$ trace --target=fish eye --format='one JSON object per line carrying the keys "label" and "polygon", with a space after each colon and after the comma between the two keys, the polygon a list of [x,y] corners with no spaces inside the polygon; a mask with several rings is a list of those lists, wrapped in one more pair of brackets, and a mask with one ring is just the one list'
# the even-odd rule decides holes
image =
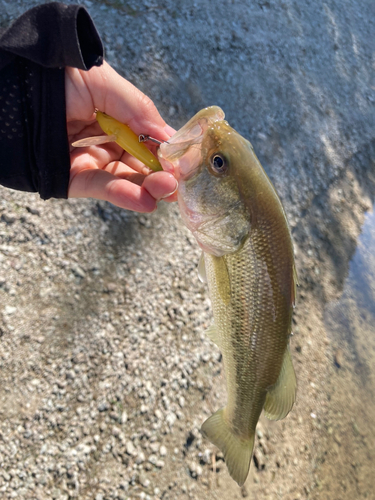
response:
{"label": "fish eye", "polygon": [[214,154],[211,159],[211,166],[214,172],[218,174],[222,174],[225,173],[228,167],[227,162],[224,156],[219,154]]}

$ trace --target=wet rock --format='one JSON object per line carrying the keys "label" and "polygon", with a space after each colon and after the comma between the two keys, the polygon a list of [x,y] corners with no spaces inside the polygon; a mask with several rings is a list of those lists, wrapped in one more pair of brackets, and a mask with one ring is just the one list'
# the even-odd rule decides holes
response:
{"label": "wet rock", "polygon": [[126,411],[123,411],[121,415],[121,424],[124,424],[122,425],[126,424],[127,420],[128,420],[128,416]]}
{"label": "wet rock", "polygon": [[126,450],[126,453],[131,456],[137,455],[136,454],[136,449],[132,441],[127,441],[125,446]]}
{"label": "wet rock", "polygon": [[1,217],[2,220],[8,224],[12,224],[16,221],[16,217],[13,214],[3,213]]}
{"label": "wet rock", "polygon": [[188,463],[188,465],[189,471],[191,476],[196,479],[197,478],[202,475],[203,471],[202,467],[200,465],[193,461],[192,461]]}
{"label": "wet rock", "polygon": [[26,208],[28,212],[34,215],[40,216],[40,210],[32,206],[27,206],[24,208]]}
{"label": "wet rock", "polygon": [[98,411],[100,412],[104,412],[108,410],[109,409],[109,405],[108,402],[103,402],[98,405]]}
{"label": "wet rock", "polygon": [[244,484],[241,488],[241,494],[242,498],[245,498],[249,497],[249,494],[247,489],[245,485]]}
{"label": "wet rock", "polygon": [[257,447],[256,447],[254,451],[253,458],[256,468],[260,471],[265,469],[266,465],[266,458],[261,448]]}
{"label": "wet rock", "polygon": [[209,449],[205,449],[203,453],[199,453],[199,458],[200,456],[201,463],[208,464],[210,464],[212,459],[211,458],[211,452]]}
{"label": "wet rock", "polygon": [[137,465],[141,464],[145,462],[145,454],[143,452],[139,452],[136,457],[136,460],[135,461]]}
{"label": "wet rock", "polygon": [[139,483],[145,488],[149,488],[151,484],[150,478],[149,480],[146,475],[142,474],[140,474],[139,479]]}
{"label": "wet rock", "polygon": [[185,405],[185,398],[182,396],[180,396],[178,401],[181,408],[183,408]]}
{"label": "wet rock", "polygon": [[14,315],[17,311],[17,307],[12,306],[8,305],[3,309],[3,315],[5,316],[9,316]]}
{"label": "wet rock", "polygon": [[76,265],[73,265],[71,269],[76,276],[80,278],[84,278],[86,277],[86,273],[85,272],[80,266]]}
{"label": "wet rock", "polygon": [[341,368],[343,366],[344,358],[344,354],[342,349],[337,349],[335,352],[334,356],[334,360],[335,364],[338,368]]}
{"label": "wet rock", "polygon": [[151,443],[149,447],[150,447],[150,451],[154,454],[155,454],[159,451],[160,445],[160,443],[156,442],[152,442],[154,443]]}
{"label": "wet rock", "polygon": [[177,417],[174,413],[170,412],[166,417],[166,419],[165,419],[169,426],[171,427],[175,424]]}
{"label": "wet rock", "polygon": [[117,291],[117,285],[114,283],[107,283],[106,288],[105,286],[104,291],[108,292],[109,293],[113,293]]}

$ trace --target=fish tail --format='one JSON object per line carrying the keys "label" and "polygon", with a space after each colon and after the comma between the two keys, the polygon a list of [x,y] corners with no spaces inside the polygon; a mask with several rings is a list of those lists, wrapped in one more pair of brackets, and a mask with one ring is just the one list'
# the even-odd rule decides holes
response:
{"label": "fish tail", "polygon": [[237,482],[239,486],[243,485],[248,475],[254,443],[254,433],[248,438],[241,438],[232,431],[224,419],[224,408],[216,412],[203,423],[201,430],[203,435],[207,438],[223,452],[225,461],[230,475]]}

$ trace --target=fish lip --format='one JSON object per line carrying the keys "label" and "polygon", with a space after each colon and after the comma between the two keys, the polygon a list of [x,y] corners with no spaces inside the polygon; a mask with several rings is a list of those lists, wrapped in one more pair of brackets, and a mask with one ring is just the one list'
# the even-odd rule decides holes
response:
{"label": "fish lip", "polygon": [[201,162],[202,158],[202,142],[206,132],[213,123],[224,120],[225,115],[221,108],[217,106],[211,106],[200,111],[193,117],[165,143],[161,144],[158,150],[158,158],[164,170],[173,174],[177,180],[187,180],[195,173]]}
{"label": "fish lip", "polygon": [[166,145],[162,144],[159,149],[158,158],[164,170],[173,174],[178,179],[186,180],[191,177],[198,168],[201,162],[201,146],[200,148],[204,133],[203,128],[199,122],[195,127],[199,126],[200,131],[193,141],[172,142],[172,140]]}
{"label": "fish lip", "polygon": [[177,181],[182,181],[187,182],[196,176],[202,168],[202,165],[198,164],[195,168],[191,168],[190,164],[186,165],[182,165],[179,161],[175,164],[159,156],[159,161],[164,171],[171,173],[175,177]]}

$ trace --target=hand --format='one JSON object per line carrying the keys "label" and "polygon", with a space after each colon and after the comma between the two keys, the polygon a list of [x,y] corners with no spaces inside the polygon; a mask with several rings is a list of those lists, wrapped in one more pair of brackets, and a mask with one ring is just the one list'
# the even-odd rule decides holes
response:
{"label": "hand", "polygon": [[[66,103],[67,125],[69,144],[79,139],[104,134],[96,121],[94,112],[95,108],[130,126],[136,134],[146,134],[162,141],[168,139],[175,131],[164,122],[152,101],[129,82],[123,78],[105,62],[101,67],[93,67],[88,72],[72,68],[66,68]],[[68,197],[91,197],[108,201],[120,207],[140,212],[152,212],[157,208],[157,200],[176,201],[177,182],[171,173],[163,172],[150,173],[149,169],[136,159],[127,153],[115,142],[83,148],[71,148],[71,165]],[[157,147],[147,144],[155,154]]]}

